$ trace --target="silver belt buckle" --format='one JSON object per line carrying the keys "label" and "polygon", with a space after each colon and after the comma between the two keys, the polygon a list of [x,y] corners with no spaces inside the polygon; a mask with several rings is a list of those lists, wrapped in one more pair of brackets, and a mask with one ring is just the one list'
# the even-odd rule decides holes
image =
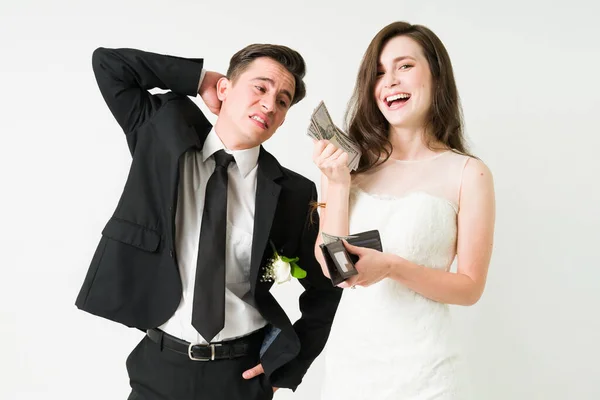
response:
{"label": "silver belt buckle", "polygon": [[[190,343],[188,347],[188,355],[191,360],[198,361],[214,361],[215,357],[215,347],[220,346],[222,345],[220,344],[199,344],[193,345],[195,344]],[[198,346],[208,348],[212,349],[211,350],[211,356],[209,357],[194,357],[192,351],[192,347],[194,346]]]}

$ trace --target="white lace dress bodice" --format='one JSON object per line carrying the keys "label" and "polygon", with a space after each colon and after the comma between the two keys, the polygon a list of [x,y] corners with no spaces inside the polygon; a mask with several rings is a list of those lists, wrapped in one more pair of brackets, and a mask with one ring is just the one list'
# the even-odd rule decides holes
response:
{"label": "white lace dress bodice", "polygon": [[[344,291],[326,348],[326,371],[322,399],[400,400],[463,399],[457,366],[458,354],[451,341],[451,324],[448,306],[426,298],[391,279],[385,279],[369,287]],[[456,254],[457,216],[462,172],[469,157],[447,151],[427,160],[415,162],[389,160],[381,166],[354,179],[350,199],[350,234],[376,229],[380,232],[384,252],[394,253],[412,262],[426,267],[449,270]]]}

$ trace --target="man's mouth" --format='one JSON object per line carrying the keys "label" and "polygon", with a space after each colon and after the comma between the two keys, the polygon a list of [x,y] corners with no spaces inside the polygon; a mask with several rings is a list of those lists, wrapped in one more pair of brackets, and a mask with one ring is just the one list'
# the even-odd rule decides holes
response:
{"label": "man's mouth", "polygon": [[398,106],[405,103],[410,99],[411,95],[407,93],[396,93],[398,94],[391,95],[385,98],[385,102],[388,108],[395,108],[395,106]]}
{"label": "man's mouth", "polygon": [[265,129],[268,129],[268,125],[269,126],[266,120],[261,117],[257,115],[251,115],[249,118],[257,122],[257,124]]}

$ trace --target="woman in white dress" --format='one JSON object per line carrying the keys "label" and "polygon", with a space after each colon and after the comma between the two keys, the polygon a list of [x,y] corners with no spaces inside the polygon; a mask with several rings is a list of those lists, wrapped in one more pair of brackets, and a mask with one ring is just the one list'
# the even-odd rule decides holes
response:
{"label": "woman in white dress", "polygon": [[[348,110],[348,132],[363,150],[358,172],[351,174],[347,167],[347,154],[326,141],[315,142],[314,162],[322,172],[321,231],[340,236],[375,229],[380,231],[384,252],[346,245],[348,251],[360,256],[355,268],[360,273],[339,285],[353,290],[345,290],[333,325],[326,349],[326,370],[322,398],[327,400],[374,399],[428,400],[433,399],[464,399],[463,384],[458,366],[459,355],[452,345],[448,304],[471,305],[477,302],[483,292],[492,251],[495,211],[492,175],[484,163],[468,154],[463,141],[461,111],[450,59],[440,39],[426,27],[396,21],[382,29],[367,48],[359,70],[354,94]],[[317,242],[315,251],[327,273]],[[456,256],[457,272],[449,271]]]}

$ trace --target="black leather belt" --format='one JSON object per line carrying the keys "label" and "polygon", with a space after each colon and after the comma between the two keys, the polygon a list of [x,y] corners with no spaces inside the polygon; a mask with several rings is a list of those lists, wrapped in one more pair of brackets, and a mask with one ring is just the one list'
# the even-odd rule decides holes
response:
{"label": "black leather belt", "polygon": [[258,355],[264,336],[264,330],[261,329],[249,335],[239,338],[227,341],[208,344],[193,344],[168,334],[158,329],[149,329],[146,334],[152,341],[174,352],[187,356],[192,360],[197,361],[210,361],[226,359],[231,359],[248,355]]}

